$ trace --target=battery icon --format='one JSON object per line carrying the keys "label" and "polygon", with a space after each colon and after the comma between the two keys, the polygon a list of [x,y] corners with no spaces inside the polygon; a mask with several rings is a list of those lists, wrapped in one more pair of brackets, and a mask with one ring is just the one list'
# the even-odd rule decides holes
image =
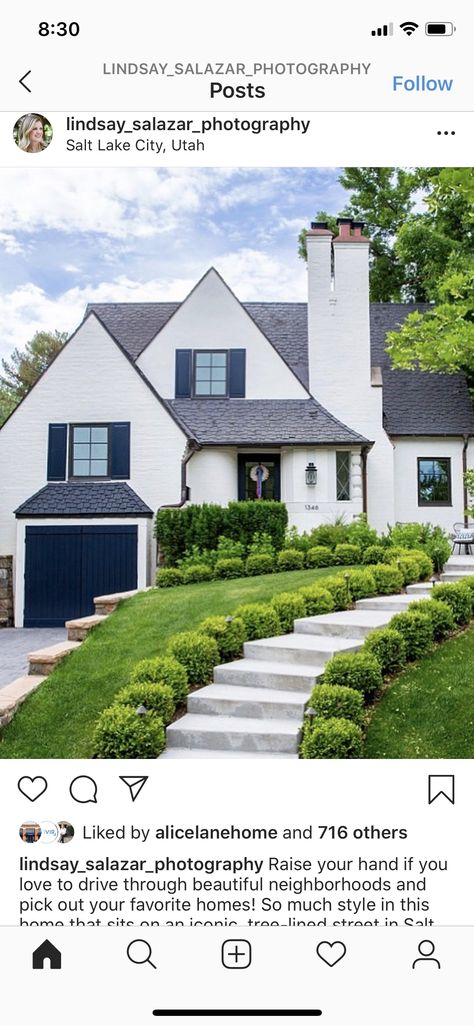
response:
{"label": "battery icon", "polygon": [[452,36],[456,27],[450,22],[429,22],[425,24],[425,33],[429,36]]}

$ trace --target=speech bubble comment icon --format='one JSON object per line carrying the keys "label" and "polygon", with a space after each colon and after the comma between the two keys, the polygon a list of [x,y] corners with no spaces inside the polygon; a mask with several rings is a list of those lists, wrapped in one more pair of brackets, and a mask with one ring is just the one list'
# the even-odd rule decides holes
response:
{"label": "speech bubble comment icon", "polygon": [[97,784],[91,777],[84,775],[80,775],[72,780],[69,790],[74,801],[84,804],[89,803],[97,803]]}

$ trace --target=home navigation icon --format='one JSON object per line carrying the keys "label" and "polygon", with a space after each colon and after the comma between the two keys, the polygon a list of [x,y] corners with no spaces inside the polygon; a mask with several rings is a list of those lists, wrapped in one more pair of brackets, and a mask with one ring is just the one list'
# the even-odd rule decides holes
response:
{"label": "home navigation icon", "polygon": [[62,958],[61,953],[52,943],[47,940],[45,940],[33,953],[32,959],[33,969],[45,969],[45,962],[49,961],[49,967],[52,969],[61,969],[61,964]]}

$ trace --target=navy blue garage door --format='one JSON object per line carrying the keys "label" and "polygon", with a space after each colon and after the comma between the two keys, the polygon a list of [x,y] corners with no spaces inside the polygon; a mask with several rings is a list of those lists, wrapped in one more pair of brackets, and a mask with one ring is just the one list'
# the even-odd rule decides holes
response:
{"label": "navy blue garage door", "polygon": [[137,526],[131,526],[72,526],[26,527],[25,602],[24,627],[62,626],[66,620],[94,613],[94,596],[137,588]]}

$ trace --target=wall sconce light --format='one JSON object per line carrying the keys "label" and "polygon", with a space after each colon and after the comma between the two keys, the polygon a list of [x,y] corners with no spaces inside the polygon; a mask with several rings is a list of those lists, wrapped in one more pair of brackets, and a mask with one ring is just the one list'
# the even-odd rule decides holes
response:
{"label": "wall sconce light", "polygon": [[316,486],[317,482],[317,475],[318,473],[317,468],[314,463],[310,461],[307,466],[305,470],[305,475],[306,485],[312,487]]}

